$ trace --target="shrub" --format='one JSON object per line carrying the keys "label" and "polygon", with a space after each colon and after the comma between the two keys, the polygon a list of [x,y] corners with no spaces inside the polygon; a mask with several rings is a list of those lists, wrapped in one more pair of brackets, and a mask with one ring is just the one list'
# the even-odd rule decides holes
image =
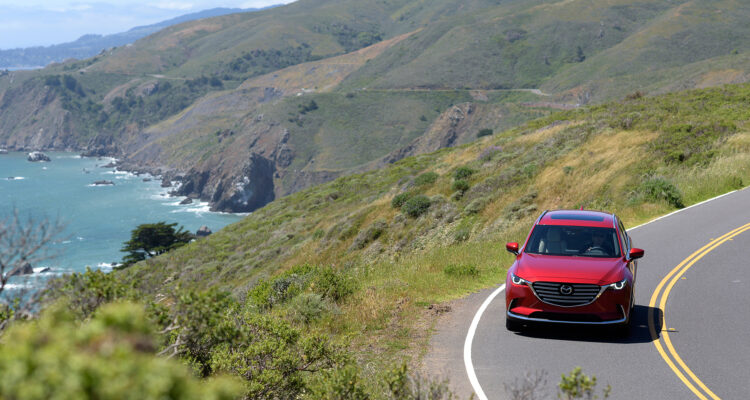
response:
{"label": "shrub", "polygon": [[[589,377],[583,374],[580,367],[576,367],[569,375],[563,374],[561,381],[558,385],[559,391],[558,398],[566,400],[581,399],[597,399],[598,397],[595,392],[597,381],[596,377],[594,376]],[[608,398],[612,387],[608,385],[603,391],[603,398]]]}
{"label": "shrub", "polygon": [[409,375],[406,363],[396,367],[389,371],[386,380],[388,387],[387,399],[396,400],[411,400],[418,399],[441,400],[449,400],[454,398],[455,396],[450,390],[446,381],[434,381],[425,379],[419,375]]}
{"label": "shrub", "polygon": [[385,220],[380,219],[375,221],[372,225],[365,230],[360,232],[354,240],[352,247],[354,249],[362,249],[366,247],[370,243],[376,240],[384,233],[387,228],[388,224]]}
{"label": "shrub", "polygon": [[443,271],[446,275],[453,276],[477,276],[479,273],[478,269],[472,265],[458,265],[452,264],[445,267]]}
{"label": "shrub", "polygon": [[231,333],[227,332],[228,317],[238,310],[238,305],[229,293],[213,289],[204,292],[192,291],[187,291],[180,293],[175,300],[174,304],[165,311],[165,325],[169,325],[169,334],[166,340],[167,352],[184,356],[193,366],[197,373],[203,377],[209,377],[212,373],[210,361],[216,346],[228,340]]}
{"label": "shrub", "polygon": [[469,177],[477,171],[475,170],[465,166],[461,166],[463,167],[460,167],[455,170],[453,175],[455,180],[465,179]]}
{"label": "shrub", "polygon": [[452,189],[455,191],[460,192],[466,192],[470,187],[469,183],[465,180],[463,179],[457,179],[459,180],[454,181],[452,185]]}
{"label": "shrub", "polygon": [[486,129],[482,129],[477,133],[477,137],[479,138],[487,136],[490,136],[494,134],[494,132],[492,129],[484,128]]}
{"label": "shrub", "polygon": [[437,173],[433,172],[427,172],[420,175],[414,180],[414,184],[418,186],[430,185],[435,183],[437,180],[439,176]]}
{"label": "shrub", "polygon": [[454,240],[457,242],[462,242],[468,240],[470,236],[471,230],[467,227],[461,227],[455,232],[454,236]]}
{"label": "shrub", "polygon": [[143,399],[176,398],[185,399],[234,399],[241,394],[241,385],[237,381],[226,378],[217,378],[202,383],[179,361],[156,356],[157,343],[153,328],[146,317],[143,307],[135,304],[111,304],[102,307],[90,321],[80,323],[60,304],[42,313],[40,319],[32,323],[17,323],[8,330],[0,347],[0,398],[9,399],[77,398],[116,399],[132,398]]}
{"label": "shrub", "polygon": [[365,385],[363,384],[359,375],[359,370],[353,366],[347,366],[347,367],[324,373],[325,377],[318,385],[311,388],[312,398],[323,400],[368,400],[371,398],[365,389]]}
{"label": "shrub", "polygon": [[638,189],[640,193],[644,194],[646,198],[655,201],[665,201],[674,207],[683,209],[684,205],[682,198],[682,194],[676,186],[666,179],[662,177],[652,177],[642,182]]}
{"label": "shrub", "polygon": [[331,344],[325,336],[317,334],[308,334],[295,329],[286,322],[266,315],[260,315],[250,311],[246,311],[235,316],[228,330],[231,334],[228,339],[219,345],[212,354],[211,366],[214,371],[234,374],[245,379],[245,398],[256,399],[299,399],[307,390],[306,377],[310,374],[340,368],[346,359],[345,353],[339,348]]}
{"label": "shrub", "polygon": [[331,267],[325,267],[319,269],[316,273],[312,283],[312,288],[314,292],[322,296],[335,302],[338,302],[354,292],[355,286],[353,282],[345,275],[336,271]]}
{"label": "shrub", "polygon": [[476,214],[482,211],[486,205],[487,201],[485,198],[480,198],[472,201],[465,207],[465,211],[470,214]]}
{"label": "shrub", "polygon": [[493,157],[499,153],[502,152],[502,147],[498,146],[489,146],[482,151],[479,156],[478,159],[485,162],[492,160]]}
{"label": "shrub", "polygon": [[430,200],[427,196],[423,195],[416,195],[408,200],[402,205],[401,209],[403,213],[413,218],[417,218],[426,212],[429,208],[431,204]]}
{"label": "shrub", "polygon": [[49,282],[46,294],[48,302],[61,298],[65,299],[71,309],[79,318],[86,319],[96,311],[101,305],[119,300],[133,300],[137,298],[137,293],[132,283],[127,283],[114,273],[105,273],[100,270],[93,270],[87,267],[86,271],[82,273],[74,273]]}
{"label": "shrub", "polygon": [[408,192],[404,192],[395,196],[394,197],[391,202],[392,207],[395,208],[401,208],[406,201],[410,199],[413,195],[413,194]]}
{"label": "shrub", "polygon": [[302,293],[293,299],[290,304],[290,313],[293,320],[297,322],[301,322],[307,324],[321,317],[326,310],[326,305],[321,295],[314,293]]}

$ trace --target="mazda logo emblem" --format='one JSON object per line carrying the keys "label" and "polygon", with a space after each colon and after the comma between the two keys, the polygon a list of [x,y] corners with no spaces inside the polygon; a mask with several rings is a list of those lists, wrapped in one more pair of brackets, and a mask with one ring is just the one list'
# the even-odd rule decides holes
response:
{"label": "mazda logo emblem", "polygon": [[573,287],[569,285],[562,285],[559,290],[560,293],[564,295],[571,295],[573,292]]}

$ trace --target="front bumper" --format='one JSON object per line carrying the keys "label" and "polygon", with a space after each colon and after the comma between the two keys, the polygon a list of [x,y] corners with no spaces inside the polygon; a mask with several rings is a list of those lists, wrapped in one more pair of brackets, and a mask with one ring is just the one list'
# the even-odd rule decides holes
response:
{"label": "front bumper", "polygon": [[506,290],[506,313],[507,319],[530,322],[589,325],[612,325],[626,323],[629,318],[630,306],[632,302],[631,296],[632,292],[630,284],[621,290],[603,288],[599,294],[589,303],[583,305],[566,307],[545,302],[526,284],[516,285],[509,281]]}
{"label": "front bumper", "polygon": [[[621,306],[620,306],[622,318],[612,320],[594,321],[577,320],[560,318],[561,319],[553,318],[545,318],[526,316],[514,313],[509,310],[507,312],[507,317],[516,320],[531,322],[568,324],[581,325],[608,325],[621,324],[627,322],[627,317]],[[550,315],[552,314],[542,312],[541,315]],[[572,316],[576,314],[571,314]]]}

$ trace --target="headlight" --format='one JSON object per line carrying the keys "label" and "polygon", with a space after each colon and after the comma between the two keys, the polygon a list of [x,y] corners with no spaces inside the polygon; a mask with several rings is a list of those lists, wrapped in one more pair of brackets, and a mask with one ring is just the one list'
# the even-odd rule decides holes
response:
{"label": "headlight", "polygon": [[608,287],[613,289],[616,290],[622,290],[625,286],[627,283],[627,279],[623,279],[622,281],[610,284]]}
{"label": "headlight", "polygon": [[516,285],[524,285],[529,283],[529,282],[515,275],[516,274],[511,274],[512,283]]}

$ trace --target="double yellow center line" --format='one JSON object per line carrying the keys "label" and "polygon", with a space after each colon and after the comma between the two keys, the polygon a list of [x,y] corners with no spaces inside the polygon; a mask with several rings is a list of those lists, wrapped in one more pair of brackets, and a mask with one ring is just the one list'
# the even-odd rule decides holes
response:
{"label": "double yellow center line", "polygon": [[[686,271],[707,254],[726,242],[746,231],[750,230],[750,223],[733,230],[710,242],[692,254],[678,265],[659,283],[650,300],[648,316],[649,328],[653,343],[661,356],[682,382],[699,398],[703,400],[719,400],[718,396],[709,389],[688,367],[674,349],[668,333],[665,316],[666,304],[670,291]],[[654,318],[654,312],[657,301],[662,312],[662,320],[660,326],[662,327],[661,338],[657,333]]]}

